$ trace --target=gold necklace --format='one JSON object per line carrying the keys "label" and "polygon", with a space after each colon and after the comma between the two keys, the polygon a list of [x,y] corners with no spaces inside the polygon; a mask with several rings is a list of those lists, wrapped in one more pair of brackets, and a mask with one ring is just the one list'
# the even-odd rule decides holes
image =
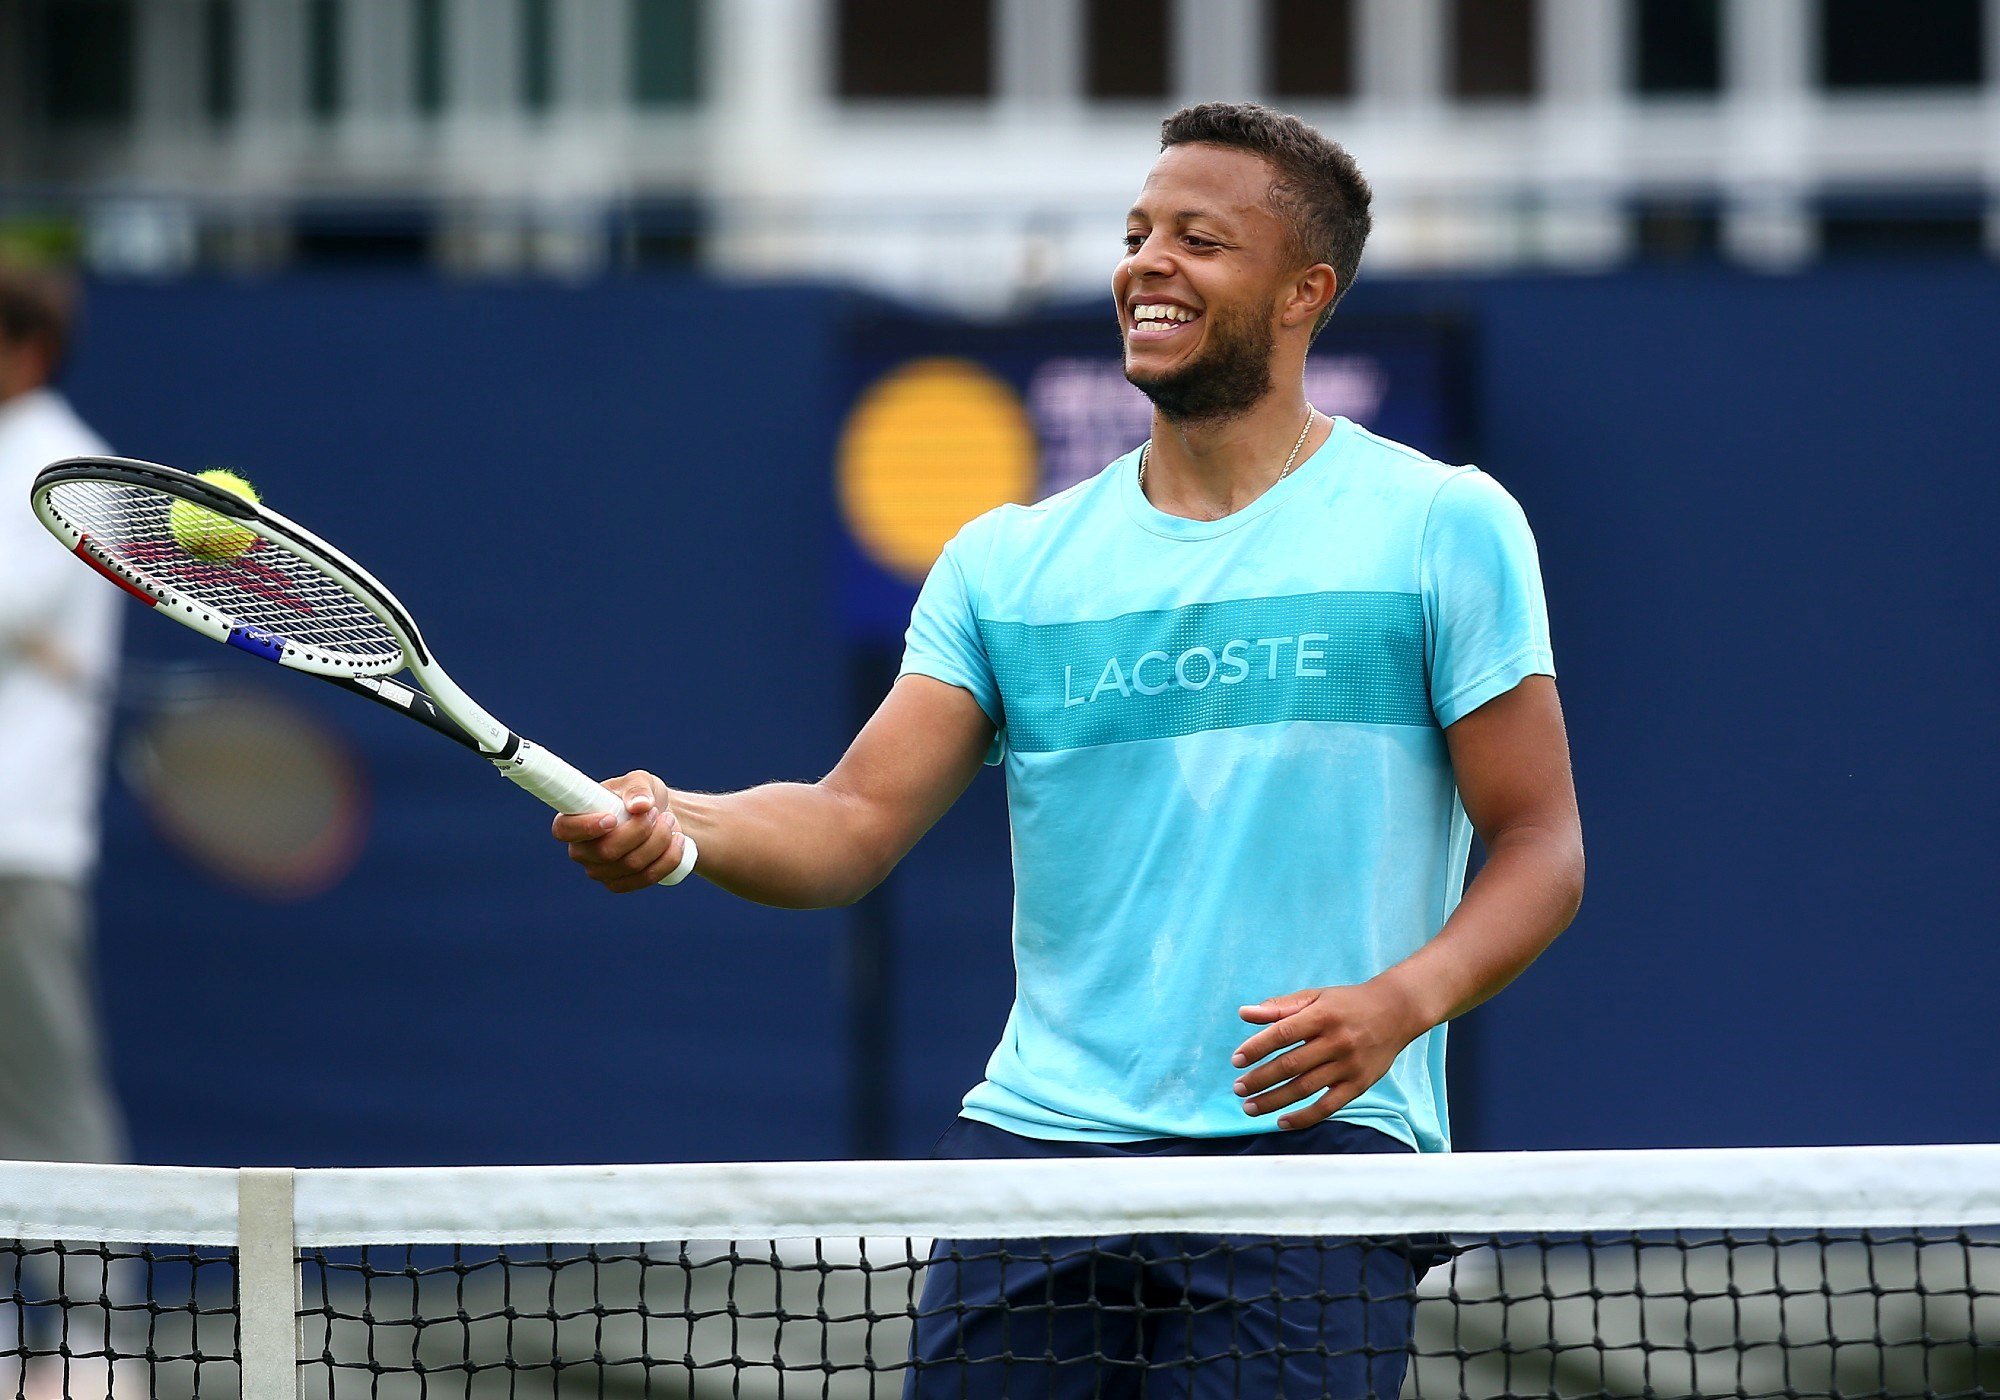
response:
{"label": "gold necklace", "polygon": [[[1298,438],[1276,481],[1282,481],[1292,470],[1314,423],[1315,409],[1309,405],[1305,423]],[[1138,470],[1138,484],[1143,494],[1150,449],[1150,438],[1142,447]]]}

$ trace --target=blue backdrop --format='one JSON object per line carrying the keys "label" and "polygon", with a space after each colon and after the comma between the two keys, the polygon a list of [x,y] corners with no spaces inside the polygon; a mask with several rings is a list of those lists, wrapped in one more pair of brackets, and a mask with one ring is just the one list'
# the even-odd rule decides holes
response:
{"label": "blue backdrop", "polygon": [[[597,772],[651,763],[691,788],[821,772],[838,752],[846,712],[839,651],[816,604],[829,505],[824,462],[836,296],[807,289],[724,290],[692,282],[623,284],[580,292],[343,279],[98,289],[72,389],[117,450],[178,464],[232,463],[247,471],[272,503],[353,551],[408,602],[453,674],[511,724]],[[175,1161],[399,1162],[632,1160],[837,1154],[845,1085],[837,1048],[839,915],[786,915],[738,904],[700,883],[658,898],[615,900],[587,887],[547,833],[547,814],[466,754],[415,726],[333,693],[324,711],[353,733],[372,762],[377,830],[362,864],[342,887],[304,905],[260,906],[182,871],[113,795],[101,889],[106,1000],[141,1157]],[[133,615],[129,643],[150,654],[208,655],[211,644]]]}
{"label": "blue backdrop", "polygon": [[[1956,1140],[2000,1137],[1988,1007],[2000,978],[1989,794],[2000,775],[1989,724],[2000,616],[1988,568],[1998,489],[1986,456],[2000,416],[1983,382],[2000,313],[2000,276],[1981,266],[1835,268],[1785,280],[1701,271],[1358,287],[1348,307],[1366,315],[1449,314],[1470,328],[1474,435],[1482,462],[1521,498],[1540,536],[1590,848],[1591,886],[1580,922],[1515,988],[1467,1020],[1457,1086],[1463,1146],[1524,1147]],[[829,448],[850,382],[843,332],[855,303],[835,292],[651,278],[563,289],[363,277],[96,287],[71,392],[119,451],[185,465],[238,465],[284,510],[350,547],[408,601],[451,670],[505,720],[596,771],[651,765],[689,788],[817,775],[839,755],[853,710],[835,602]],[[334,695],[323,707],[368,754],[376,788],[374,836],[356,873],[320,899],[260,905],[181,868],[112,788],[101,890],[105,1000],[141,1159],[194,1162],[522,1162],[841,1155],[846,1145],[844,915],[765,912],[701,887],[614,901],[583,885],[532,804],[432,734]],[[984,1062],[1008,1001],[1006,843],[997,780],[988,775],[898,873],[897,1146],[920,1153]],[[134,621],[131,647],[152,657],[205,655],[192,633]]]}
{"label": "blue backdrop", "polygon": [[1992,567],[2000,406],[1982,382],[1992,362],[2000,275],[1974,263],[1960,268],[1849,267],[1789,280],[1714,273],[1498,283],[1478,289],[1481,436],[1487,462],[1520,496],[1541,537],[1592,868],[1585,914],[1548,961],[1480,1017],[1479,1138],[1492,1147],[1991,1140],[2000,1136],[2000,1078],[1989,1072],[1993,990],[2000,982],[1991,792],[2000,770],[1991,721],[2000,624]]}

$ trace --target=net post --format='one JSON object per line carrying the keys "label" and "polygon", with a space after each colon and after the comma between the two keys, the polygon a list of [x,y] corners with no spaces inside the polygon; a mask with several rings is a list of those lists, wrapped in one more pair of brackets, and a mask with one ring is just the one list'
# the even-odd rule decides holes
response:
{"label": "net post", "polygon": [[238,1210],[237,1271],[242,1400],[297,1400],[299,1392],[300,1286],[294,1215],[294,1172],[288,1168],[245,1168],[238,1172]]}

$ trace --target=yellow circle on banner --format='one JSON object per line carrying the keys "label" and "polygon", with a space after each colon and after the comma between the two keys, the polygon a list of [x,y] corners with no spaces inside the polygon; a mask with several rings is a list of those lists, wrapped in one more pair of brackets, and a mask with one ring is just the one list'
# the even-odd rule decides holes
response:
{"label": "yellow circle on banner", "polygon": [[1015,389],[974,361],[929,357],[900,365],[867,388],[851,412],[842,434],[837,461],[839,501],[849,529],[870,559],[905,579],[920,583],[944,546],[965,522],[999,505],[1030,500],[1035,482],[1037,447],[1033,426]]}

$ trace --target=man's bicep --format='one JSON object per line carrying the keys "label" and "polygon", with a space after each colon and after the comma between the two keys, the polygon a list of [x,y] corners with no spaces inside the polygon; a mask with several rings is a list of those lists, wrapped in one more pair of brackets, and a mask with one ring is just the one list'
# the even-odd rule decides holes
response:
{"label": "man's bicep", "polygon": [[1515,826],[1535,825],[1575,832],[1580,828],[1564,723],[1555,680],[1548,675],[1531,675],[1448,726],[1445,732],[1457,786],[1468,816],[1484,841]]}
{"label": "man's bicep", "polygon": [[854,806],[889,863],[901,858],[965,790],[979,770],[993,740],[996,728],[969,690],[921,674],[900,677],[823,785]]}

